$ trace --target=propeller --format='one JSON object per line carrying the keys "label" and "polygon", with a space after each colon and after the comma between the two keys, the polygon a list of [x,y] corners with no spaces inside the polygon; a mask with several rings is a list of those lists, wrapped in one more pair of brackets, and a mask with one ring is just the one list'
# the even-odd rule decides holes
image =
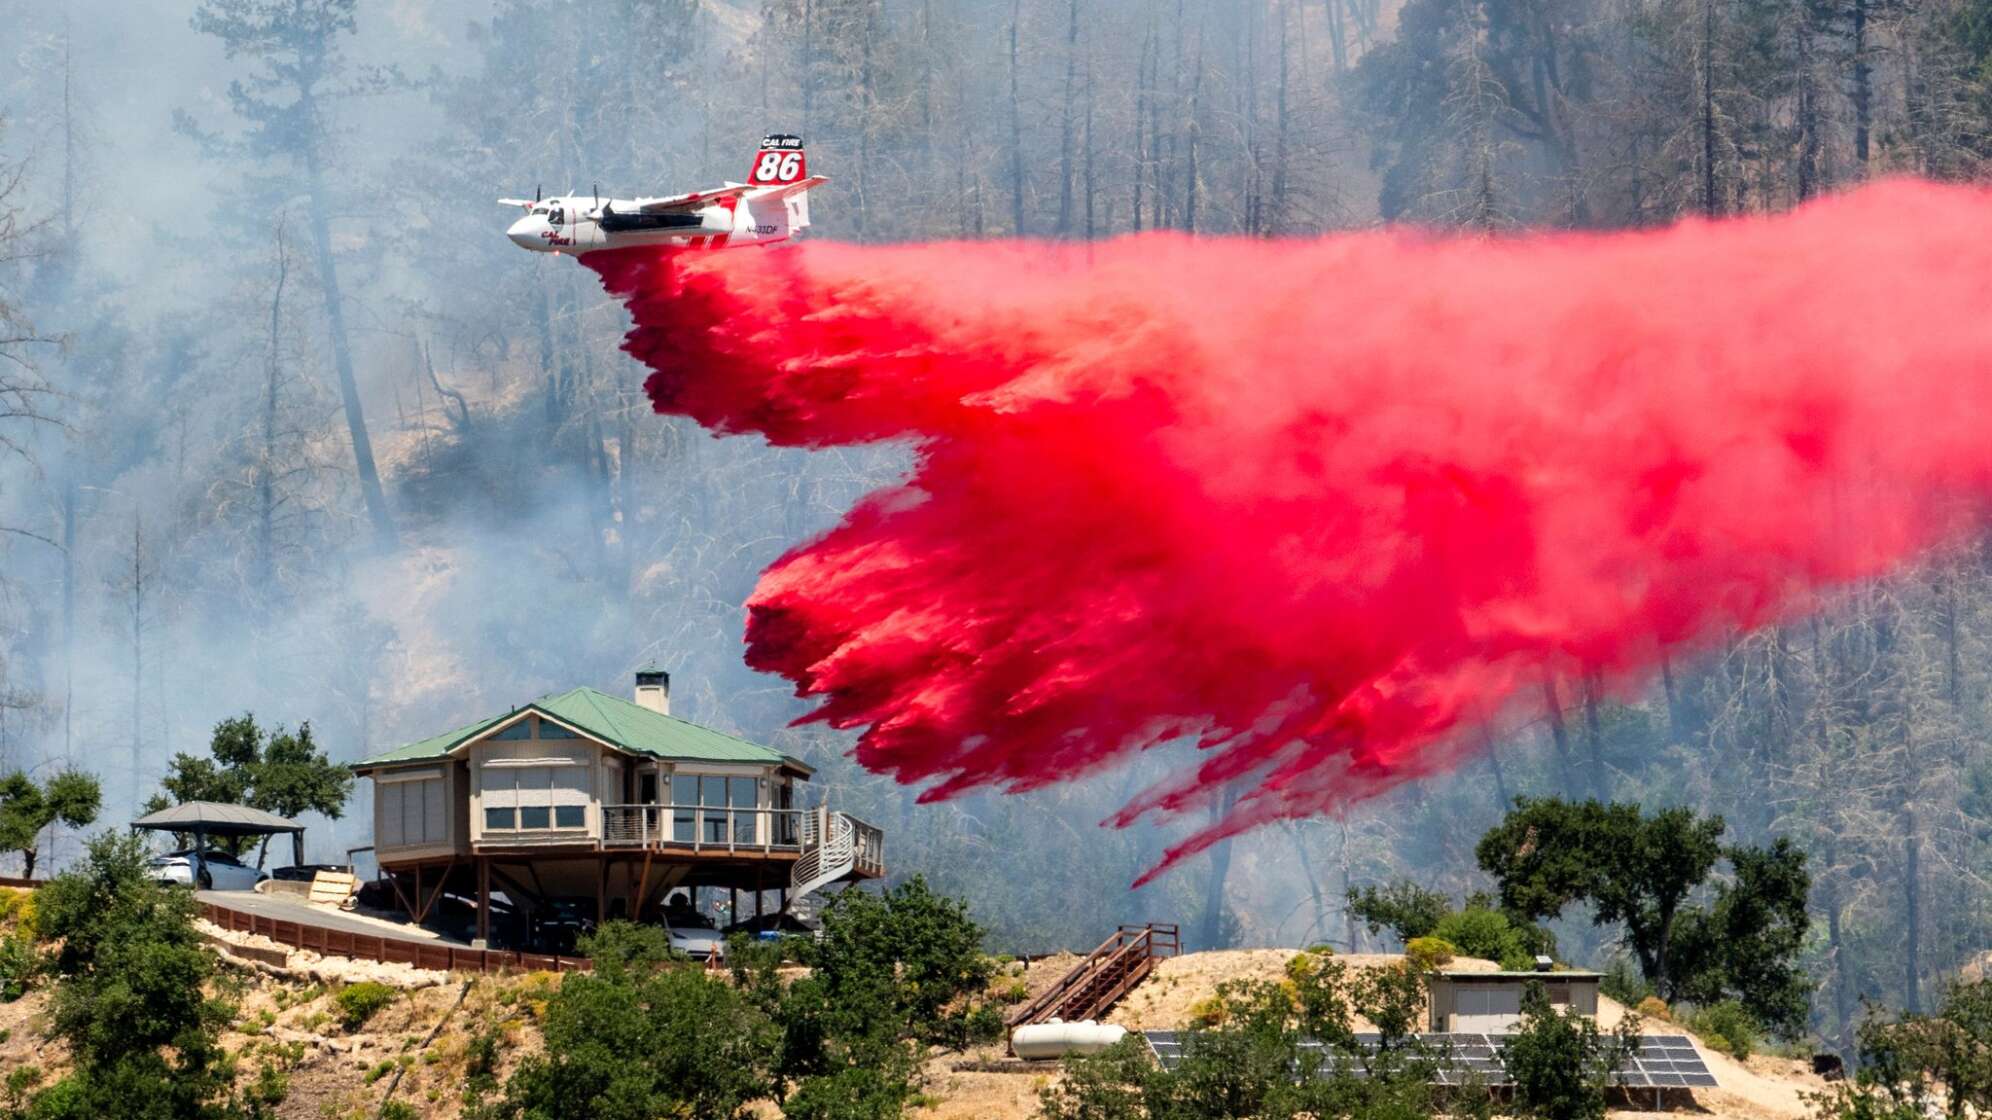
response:
{"label": "propeller", "polygon": [[541,201],[542,195],[542,185],[536,184],[534,203]]}

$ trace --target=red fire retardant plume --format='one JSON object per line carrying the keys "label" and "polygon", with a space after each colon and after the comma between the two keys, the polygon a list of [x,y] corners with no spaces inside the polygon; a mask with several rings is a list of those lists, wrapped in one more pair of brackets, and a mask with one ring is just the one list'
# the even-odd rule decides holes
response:
{"label": "red fire retardant plume", "polygon": [[918,450],[909,479],[865,498],[836,529],[791,551],[764,574],[750,604],[747,659],[822,701],[813,718],[861,732],[857,758],[938,798],[989,785],[1016,791],[1075,777],[1172,738],[1193,737],[1206,751],[1109,822],[1206,807],[1227,784],[1244,791],[1230,814],[1170,852],[1162,867],[1257,823],[1316,813],[1454,764],[1505,717],[1540,717],[1547,687],[1571,703],[1583,681],[1623,695],[1649,681],[1663,658],[1810,608],[1822,590],[1881,572],[1977,523],[1992,485],[1992,195],[1907,181],[1882,184],[1785,214],[1639,233],[1465,239],[1380,231],[1293,242],[1141,235],[1090,246],[1006,242],[870,247],[818,242],[782,250],[673,255],[650,249],[585,257],[635,316],[625,348],[654,371],[645,386],[658,411],[797,447],[903,440]]}

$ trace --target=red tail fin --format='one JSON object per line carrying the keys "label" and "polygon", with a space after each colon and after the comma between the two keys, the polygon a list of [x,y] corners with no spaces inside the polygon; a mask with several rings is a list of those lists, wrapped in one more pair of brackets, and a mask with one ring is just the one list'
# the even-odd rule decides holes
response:
{"label": "red tail fin", "polygon": [[806,159],[801,138],[791,134],[769,134],[764,137],[746,182],[751,186],[780,186],[801,180],[807,174]]}

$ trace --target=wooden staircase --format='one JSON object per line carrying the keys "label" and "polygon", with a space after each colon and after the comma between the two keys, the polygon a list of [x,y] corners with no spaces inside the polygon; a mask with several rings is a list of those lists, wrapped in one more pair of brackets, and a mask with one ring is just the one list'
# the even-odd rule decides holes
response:
{"label": "wooden staircase", "polygon": [[1157,959],[1175,956],[1182,950],[1178,925],[1149,923],[1145,925],[1122,925],[1052,987],[1011,1014],[1006,1021],[1008,1030],[1056,1019],[1069,1022],[1100,1017],[1151,973]]}

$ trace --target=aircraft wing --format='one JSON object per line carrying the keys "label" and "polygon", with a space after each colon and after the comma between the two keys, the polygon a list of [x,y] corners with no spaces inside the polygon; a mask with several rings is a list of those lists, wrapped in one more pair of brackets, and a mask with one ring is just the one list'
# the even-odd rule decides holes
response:
{"label": "aircraft wing", "polygon": [[529,209],[535,203],[531,200],[509,198],[501,198],[496,201],[501,205],[522,207],[520,208]]}
{"label": "aircraft wing", "polygon": [[729,183],[725,186],[708,190],[691,192],[663,198],[638,200],[637,212],[647,214],[657,214],[702,207],[723,198],[736,197],[757,189],[749,186]]}
{"label": "aircraft wing", "polygon": [[826,175],[812,175],[801,180],[769,189],[766,197],[781,199],[827,184],[830,180]]}

